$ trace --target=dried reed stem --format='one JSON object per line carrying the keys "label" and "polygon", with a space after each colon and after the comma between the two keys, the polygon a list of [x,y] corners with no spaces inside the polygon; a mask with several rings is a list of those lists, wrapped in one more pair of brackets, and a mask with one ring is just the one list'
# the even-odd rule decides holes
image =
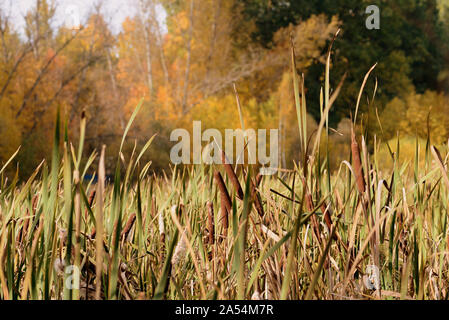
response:
{"label": "dried reed stem", "polygon": [[209,245],[213,245],[215,242],[215,234],[214,219],[214,215],[213,206],[212,202],[208,201],[206,205],[207,206],[208,220],[207,226],[208,234],[208,241],[207,241]]}
{"label": "dried reed stem", "polygon": [[353,126],[351,126],[351,146],[353,165],[356,181],[357,190],[362,194],[364,194],[366,186],[363,172],[363,168],[361,163],[359,146],[358,145],[355,134]]}
{"label": "dried reed stem", "polygon": [[100,301],[101,295],[101,284],[103,261],[103,206],[104,192],[105,170],[105,144],[102,147],[99,164],[98,175],[97,191],[96,218],[96,228],[93,235],[96,236],[96,278],[95,299]]}

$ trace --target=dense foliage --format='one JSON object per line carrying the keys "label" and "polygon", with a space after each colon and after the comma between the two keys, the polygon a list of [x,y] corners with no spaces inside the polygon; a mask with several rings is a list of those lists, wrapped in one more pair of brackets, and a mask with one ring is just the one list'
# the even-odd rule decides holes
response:
{"label": "dense foliage", "polygon": [[[0,106],[0,161],[4,162],[21,145],[18,158],[20,177],[27,177],[42,159],[49,157],[54,115],[59,105],[70,136],[79,129],[79,116],[84,109],[88,117],[86,151],[98,150],[103,143],[107,144],[111,153],[106,155],[107,171],[112,167],[119,144],[120,134],[138,100],[144,97],[144,106],[128,138],[142,147],[148,137],[158,132],[154,144],[160,152],[152,157],[152,170],[159,172],[169,166],[170,132],[175,128],[192,129],[192,120],[201,120],[204,128],[240,128],[235,100],[234,83],[241,101],[246,128],[280,128],[281,166],[292,169],[292,160],[299,160],[295,112],[290,65],[291,35],[296,53],[296,66],[299,73],[305,75],[306,99],[309,104],[308,128],[312,132],[321,118],[319,99],[324,72],[324,58],[330,42],[337,29],[342,29],[334,45],[335,58],[332,67],[331,92],[344,80],[342,89],[330,112],[329,123],[332,128],[345,132],[358,95],[358,89],[368,69],[378,61],[360,104],[361,115],[358,125],[380,135],[376,109],[383,126],[385,139],[395,138],[397,130],[408,137],[416,132],[424,139],[427,130],[415,128],[419,122],[411,119],[411,128],[404,124],[398,127],[393,119],[418,113],[422,119],[428,111],[447,114],[448,107],[444,92],[449,88],[448,45],[447,1],[426,0],[376,1],[343,0],[333,1],[191,0],[187,1],[147,0],[136,2],[138,14],[125,20],[119,33],[111,32],[110,17],[104,15],[101,5],[97,5],[80,25],[70,29],[64,25],[55,27],[56,2],[37,0],[25,16],[25,30],[16,29],[7,10],[0,6]],[[377,4],[381,11],[380,30],[368,30],[365,26],[367,4]],[[332,145],[342,157],[348,155],[343,142],[348,140],[348,135],[331,134]],[[431,125],[431,138],[438,137],[438,143],[447,138],[445,129]],[[340,158],[331,163],[331,170],[337,169]],[[372,100],[376,79],[378,84],[376,98]],[[403,112],[412,103],[416,110]],[[160,12],[166,12],[166,20],[160,20]],[[8,172],[11,176],[16,171],[10,167]],[[131,152],[131,145],[123,152]]]}
{"label": "dense foliage", "polygon": [[[378,106],[381,110],[388,101],[395,97],[402,96],[413,90],[419,93],[429,90],[441,91],[447,88],[447,74],[449,58],[449,38],[447,22],[442,17],[446,11],[447,2],[434,0],[423,1],[419,0],[383,1],[337,0],[286,1],[282,0],[239,0],[244,4],[246,16],[255,20],[256,30],[251,34],[254,40],[266,46],[276,45],[273,35],[279,29],[292,24],[298,24],[315,14],[325,14],[330,18],[336,15],[341,23],[342,33],[335,45],[336,51],[336,59],[333,69],[335,86],[344,74],[348,73],[344,91],[338,100],[330,121],[335,125],[344,117],[349,117],[351,109],[355,104],[360,83],[370,66],[378,63],[375,74],[379,83],[377,98],[379,102]],[[323,77],[322,61],[314,61],[313,65],[301,71],[306,73],[307,79],[314,83],[308,86],[310,95],[314,97],[319,96],[320,85],[315,81]],[[369,15],[365,11],[369,5],[377,5],[380,10],[380,29],[368,30],[364,23]],[[319,119],[319,109],[316,104],[310,112]],[[369,86],[374,88],[374,80]]]}

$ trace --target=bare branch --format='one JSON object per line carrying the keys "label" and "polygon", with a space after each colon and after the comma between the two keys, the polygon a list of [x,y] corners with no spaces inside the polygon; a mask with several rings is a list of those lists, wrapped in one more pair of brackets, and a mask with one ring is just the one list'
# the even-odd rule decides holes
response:
{"label": "bare branch", "polygon": [[23,100],[22,104],[17,112],[15,117],[18,118],[25,108],[28,101],[35,89],[47,72],[50,66],[59,54],[62,51],[74,40],[83,29],[82,27],[74,33],[54,54],[47,62],[43,68],[42,68],[32,86],[26,93]]}

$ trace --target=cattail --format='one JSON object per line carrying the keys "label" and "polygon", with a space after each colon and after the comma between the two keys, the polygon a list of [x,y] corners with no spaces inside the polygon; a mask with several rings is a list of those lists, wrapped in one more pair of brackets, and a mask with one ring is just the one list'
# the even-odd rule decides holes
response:
{"label": "cattail", "polygon": [[96,192],[95,188],[91,193],[88,200],[89,206],[93,206],[92,205],[95,198]]}
{"label": "cattail", "polygon": [[220,191],[221,201],[221,213],[220,222],[222,223],[223,227],[223,233],[226,234],[226,231],[228,227],[228,215],[231,210],[232,204],[230,197],[221,175],[220,172],[216,171],[214,173],[214,177]]}
{"label": "cattail", "polygon": [[207,206],[208,214],[208,223],[207,227],[208,231],[208,244],[212,245],[215,243],[215,239],[214,234],[215,234],[214,221],[214,217],[213,206],[212,202],[208,201],[206,205]]}
{"label": "cattail", "polygon": [[128,235],[136,219],[136,214],[134,213],[132,213],[127,222],[124,229],[123,229],[121,234],[121,238],[126,238]]}
{"label": "cattail", "polygon": [[230,211],[232,207],[232,202],[225,184],[221,175],[220,172],[216,171],[214,173],[214,177],[215,179],[221,194],[225,197],[221,200],[223,200],[227,210]]}
{"label": "cattail", "polygon": [[176,265],[182,261],[184,260],[187,248],[187,243],[186,245],[187,239],[185,233],[185,231],[183,231],[180,239],[178,242],[171,260],[172,265]]}
{"label": "cattail", "polygon": [[356,183],[357,189],[362,195],[365,191],[365,181],[363,172],[363,168],[361,163],[359,147],[356,138],[353,127],[351,127],[351,146],[353,165],[356,178]]}
{"label": "cattail", "polygon": [[241,187],[238,179],[231,164],[229,162],[224,151],[222,151],[222,162],[223,164],[228,177],[233,185],[235,190],[237,194],[237,198],[238,198],[243,201],[243,191]]}

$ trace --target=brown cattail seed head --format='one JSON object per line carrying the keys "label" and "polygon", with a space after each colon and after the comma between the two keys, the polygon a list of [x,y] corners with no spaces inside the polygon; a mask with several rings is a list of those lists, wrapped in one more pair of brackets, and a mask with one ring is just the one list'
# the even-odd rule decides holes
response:
{"label": "brown cattail seed head", "polygon": [[136,219],[136,214],[134,213],[132,213],[128,219],[127,223],[126,224],[124,229],[122,230],[121,237],[125,237],[128,236],[129,232],[130,232],[133,225]]}
{"label": "brown cattail seed head", "polygon": [[230,211],[232,208],[232,202],[225,184],[221,175],[220,172],[216,171],[214,173],[214,177],[220,191],[220,192],[223,196],[222,201],[223,199],[227,210]]}
{"label": "brown cattail seed head", "polygon": [[241,187],[238,179],[231,164],[229,162],[224,151],[222,151],[222,162],[224,166],[226,172],[231,182],[232,183],[237,194],[237,197],[241,200],[243,200],[243,191]]}

